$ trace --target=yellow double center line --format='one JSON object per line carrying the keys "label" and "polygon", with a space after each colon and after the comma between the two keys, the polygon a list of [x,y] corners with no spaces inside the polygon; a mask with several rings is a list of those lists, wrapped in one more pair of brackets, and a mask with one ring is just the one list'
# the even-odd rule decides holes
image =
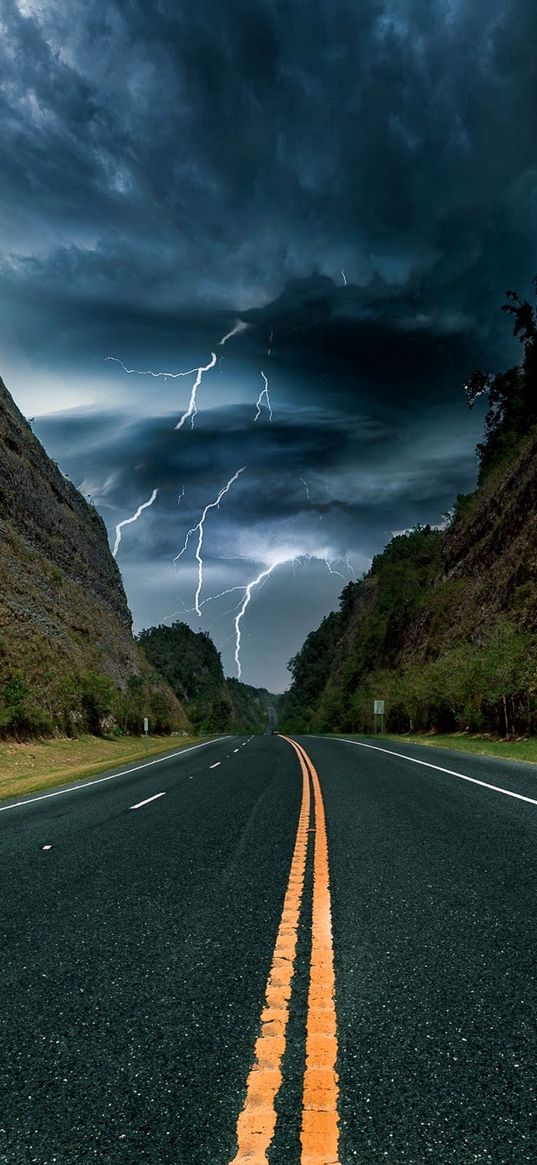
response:
{"label": "yellow double center line", "polygon": [[230,1165],[268,1165],[267,1154],[273,1139],[276,1125],[276,1098],[282,1082],[282,1063],[285,1049],[305,876],[311,803],[310,780],[312,785],[315,817],[314,844],[311,957],[306,1026],[306,1061],[303,1090],[301,1134],[301,1165],[338,1165],[338,1078],[335,1068],[337,1053],[335,984],[327,833],[323,799],[317,772],[305,750],[291,738],[283,737],[296,750],[302,773],[302,802],[289,878],[260,1020],[260,1034],[255,1044],[253,1065],[247,1078],[245,1102],[237,1121],[237,1153]]}

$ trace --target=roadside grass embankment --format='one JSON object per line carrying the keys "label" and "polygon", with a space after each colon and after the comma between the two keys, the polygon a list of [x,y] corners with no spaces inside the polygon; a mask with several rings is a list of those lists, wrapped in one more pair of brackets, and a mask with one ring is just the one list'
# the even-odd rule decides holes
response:
{"label": "roadside grass embankment", "polygon": [[141,736],[125,736],[116,738],[85,735],[78,738],[41,740],[22,743],[11,741],[0,742],[0,800],[62,785],[69,782],[94,775],[136,761],[142,761],[151,756],[177,751],[210,738],[206,736],[161,736],[149,737],[146,744]]}
{"label": "roadside grass embankment", "polygon": [[[367,740],[382,742],[396,742],[400,744],[422,745],[481,755],[487,755],[505,759],[537,764],[537,737],[512,740],[492,739],[478,735],[462,734],[453,735],[445,734],[430,735],[412,734],[406,735],[380,734],[367,736]],[[341,734],[336,735],[350,738],[363,739],[365,734]]]}

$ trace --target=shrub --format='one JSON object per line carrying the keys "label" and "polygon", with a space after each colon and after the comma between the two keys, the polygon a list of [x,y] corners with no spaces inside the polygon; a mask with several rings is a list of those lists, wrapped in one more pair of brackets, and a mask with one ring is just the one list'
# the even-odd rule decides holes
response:
{"label": "shrub", "polygon": [[92,671],[88,671],[81,678],[80,688],[81,692],[81,704],[88,731],[97,735],[102,735],[102,723],[105,717],[109,717],[114,712],[115,690],[110,680],[106,677]]}

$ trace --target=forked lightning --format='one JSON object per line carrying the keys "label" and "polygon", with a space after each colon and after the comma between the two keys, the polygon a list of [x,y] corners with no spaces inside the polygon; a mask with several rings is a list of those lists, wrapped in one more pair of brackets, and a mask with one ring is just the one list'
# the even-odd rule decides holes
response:
{"label": "forked lightning", "polygon": [[268,380],[264,372],[260,371],[264,382],[264,387],[259,395],[257,402],[256,401],[257,412],[254,418],[254,422],[256,422],[261,414],[263,398],[265,398],[265,403],[269,413],[269,421],[272,421],[272,417],[273,415],[269,392],[269,387]]}
{"label": "forked lightning", "polygon": [[115,528],[115,541],[112,553],[114,558],[117,556],[117,552],[122,538],[121,531],[124,526],[136,522],[144,510],[153,504],[158,494],[158,489],[154,489],[149,500],[141,504],[136,511],[135,514],[117,524]]}
{"label": "forked lightning", "polygon": [[143,376],[150,376],[154,378],[175,379],[195,375],[195,381],[192,389],[188,407],[174,428],[181,429],[187,420],[191,418],[191,427],[194,428],[194,421],[198,411],[196,406],[197,392],[204,374],[215,366],[217,358],[215,353],[211,353],[211,360],[206,366],[202,366],[186,371],[167,371],[141,370],[127,367],[120,359],[109,355],[104,360],[117,362],[126,373]]}
{"label": "forked lightning", "polygon": [[204,534],[204,524],[210,509],[218,509],[222,498],[227,494],[234,483],[247,467],[241,467],[220,491],[216,499],[212,502],[207,504],[203,511],[199,522],[187,532],[183,547],[173,560],[175,564],[182,556],[188,547],[191,536],[198,532],[198,539],[196,551],[196,557],[198,564],[198,582],[195,597],[195,611],[201,617],[200,597],[203,584],[203,560],[202,553]]}

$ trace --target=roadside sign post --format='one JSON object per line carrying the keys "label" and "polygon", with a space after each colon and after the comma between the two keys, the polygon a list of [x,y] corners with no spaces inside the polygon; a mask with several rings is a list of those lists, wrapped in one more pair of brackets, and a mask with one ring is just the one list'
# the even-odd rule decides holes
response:
{"label": "roadside sign post", "polygon": [[144,724],[144,738],[146,752],[148,747],[148,730],[149,724],[148,717],[144,717],[143,726]]}
{"label": "roadside sign post", "polygon": [[383,699],[374,699],[375,732],[379,732],[378,719],[380,716],[380,732],[383,733],[384,729],[384,717],[385,703]]}

